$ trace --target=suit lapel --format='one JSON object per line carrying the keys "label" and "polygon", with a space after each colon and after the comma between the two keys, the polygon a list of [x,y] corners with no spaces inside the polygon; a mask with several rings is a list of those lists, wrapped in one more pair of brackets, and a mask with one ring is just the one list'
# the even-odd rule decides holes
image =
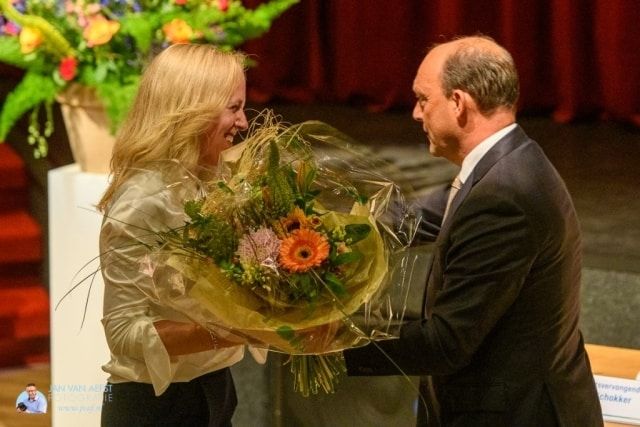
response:
{"label": "suit lapel", "polygon": [[503,157],[521,145],[528,137],[520,127],[516,125],[516,128],[501,139],[482,157],[456,195],[452,202],[449,212],[442,225],[438,238],[442,236],[447,236],[451,220],[455,213],[470,191],[473,186]]}
{"label": "suit lapel", "polygon": [[436,244],[431,267],[427,279],[427,284],[426,301],[424,306],[427,317],[430,317],[435,298],[436,291],[442,288],[443,274],[444,267],[442,264],[443,257],[446,252],[450,226],[453,216],[471,190],[500,159],[523,144],[528,138],[520,126],[516,126],[514,130],[510,132],[500,140],[485,154],[474,168],[466,181],[456,195],[451,204],[450,211],[442,224],[440,231],[436,240]]}
{"label": "suit lapel", "polygon": [[524,144],[529,139],[520,126],[516,126],[513,130],[496,143],[482,158],[475,167],[472,174],[474,185],[503,157]]}

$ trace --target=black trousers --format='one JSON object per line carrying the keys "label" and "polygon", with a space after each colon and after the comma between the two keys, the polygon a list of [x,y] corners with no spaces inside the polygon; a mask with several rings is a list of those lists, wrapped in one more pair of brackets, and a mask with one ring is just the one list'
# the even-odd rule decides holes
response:
{"label": "black trousers", "polygon": [[199,377],[189,382],[172,383],[162,395],[155,396],[152,384],[131,382],[106,385],[101,417],[101,427],[184,426],[221,427],[231,426],[231,419],[237,403],[236,391],[229,367]]}

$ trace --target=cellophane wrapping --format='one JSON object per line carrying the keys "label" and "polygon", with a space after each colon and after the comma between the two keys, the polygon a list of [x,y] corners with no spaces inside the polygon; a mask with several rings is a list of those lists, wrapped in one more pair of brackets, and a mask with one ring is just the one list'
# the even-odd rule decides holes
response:
{"label": "cellophane wrapping", "polygon": [[370,150],[327,124],[315,120],[285,127],[267,113],[259,123],[254,123],[244,141],[222,153],[219,167],[205,178],[203,174],[175,173],[176,162],[155,163],[154,168],[173,169],[163,175],[179,177],[161,190],[174,192],[183,202],[185,214],[183,226],[150,231],[154,236],[140,267],[152,276],[153,290],[148,296],[158,303],[170,306],[218,335],[232,334],[244,337],[255,346],[292,355],[291,363],[297,389],[306,395],[322,389],[330,393],[344,367],[341,357],[342,350],[397,336],[403,319],[410,287],[413,261],[407,249],[414,237],[418,220],[410,210],[404,196],[408,190],[396,184],[392,168]]}

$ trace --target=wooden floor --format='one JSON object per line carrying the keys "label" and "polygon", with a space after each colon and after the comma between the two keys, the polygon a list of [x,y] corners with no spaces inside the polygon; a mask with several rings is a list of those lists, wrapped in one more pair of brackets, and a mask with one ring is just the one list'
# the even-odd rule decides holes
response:
{"label": "wooden floor", "polygon": [[0,370],[0,427],[36,427],[51,426],[51,414],[49,410],[45,415],[17,413],[15,409],[15,401],[19,394],[24,391],[27,383],[35,383],[38,388],[43,394],[47,395],[49,390],[49,386],[51,382],[50,367],[48,363],[16,368],[6,369]]}

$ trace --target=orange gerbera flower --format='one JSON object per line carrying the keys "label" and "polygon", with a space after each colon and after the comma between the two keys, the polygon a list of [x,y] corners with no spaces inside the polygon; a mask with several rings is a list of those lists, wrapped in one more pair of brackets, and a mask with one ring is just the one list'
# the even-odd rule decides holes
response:
{"label": "orange gerbera flower", "polygon": [[310,229],[298,229],[283,241],[280,248],[280,263],[286,269],[292,272],[304,272],[318,266],[328,257],[329,251],[329,245],[326,238],[322,234]]}
{"label": "orange gerbera flower", "polygon": [[281,237],[285,237],[294,231],[301,228],[308,228],[308,219],[302,210],[298,206],[285,217],[280,218],[274,226],[277,232]]}

